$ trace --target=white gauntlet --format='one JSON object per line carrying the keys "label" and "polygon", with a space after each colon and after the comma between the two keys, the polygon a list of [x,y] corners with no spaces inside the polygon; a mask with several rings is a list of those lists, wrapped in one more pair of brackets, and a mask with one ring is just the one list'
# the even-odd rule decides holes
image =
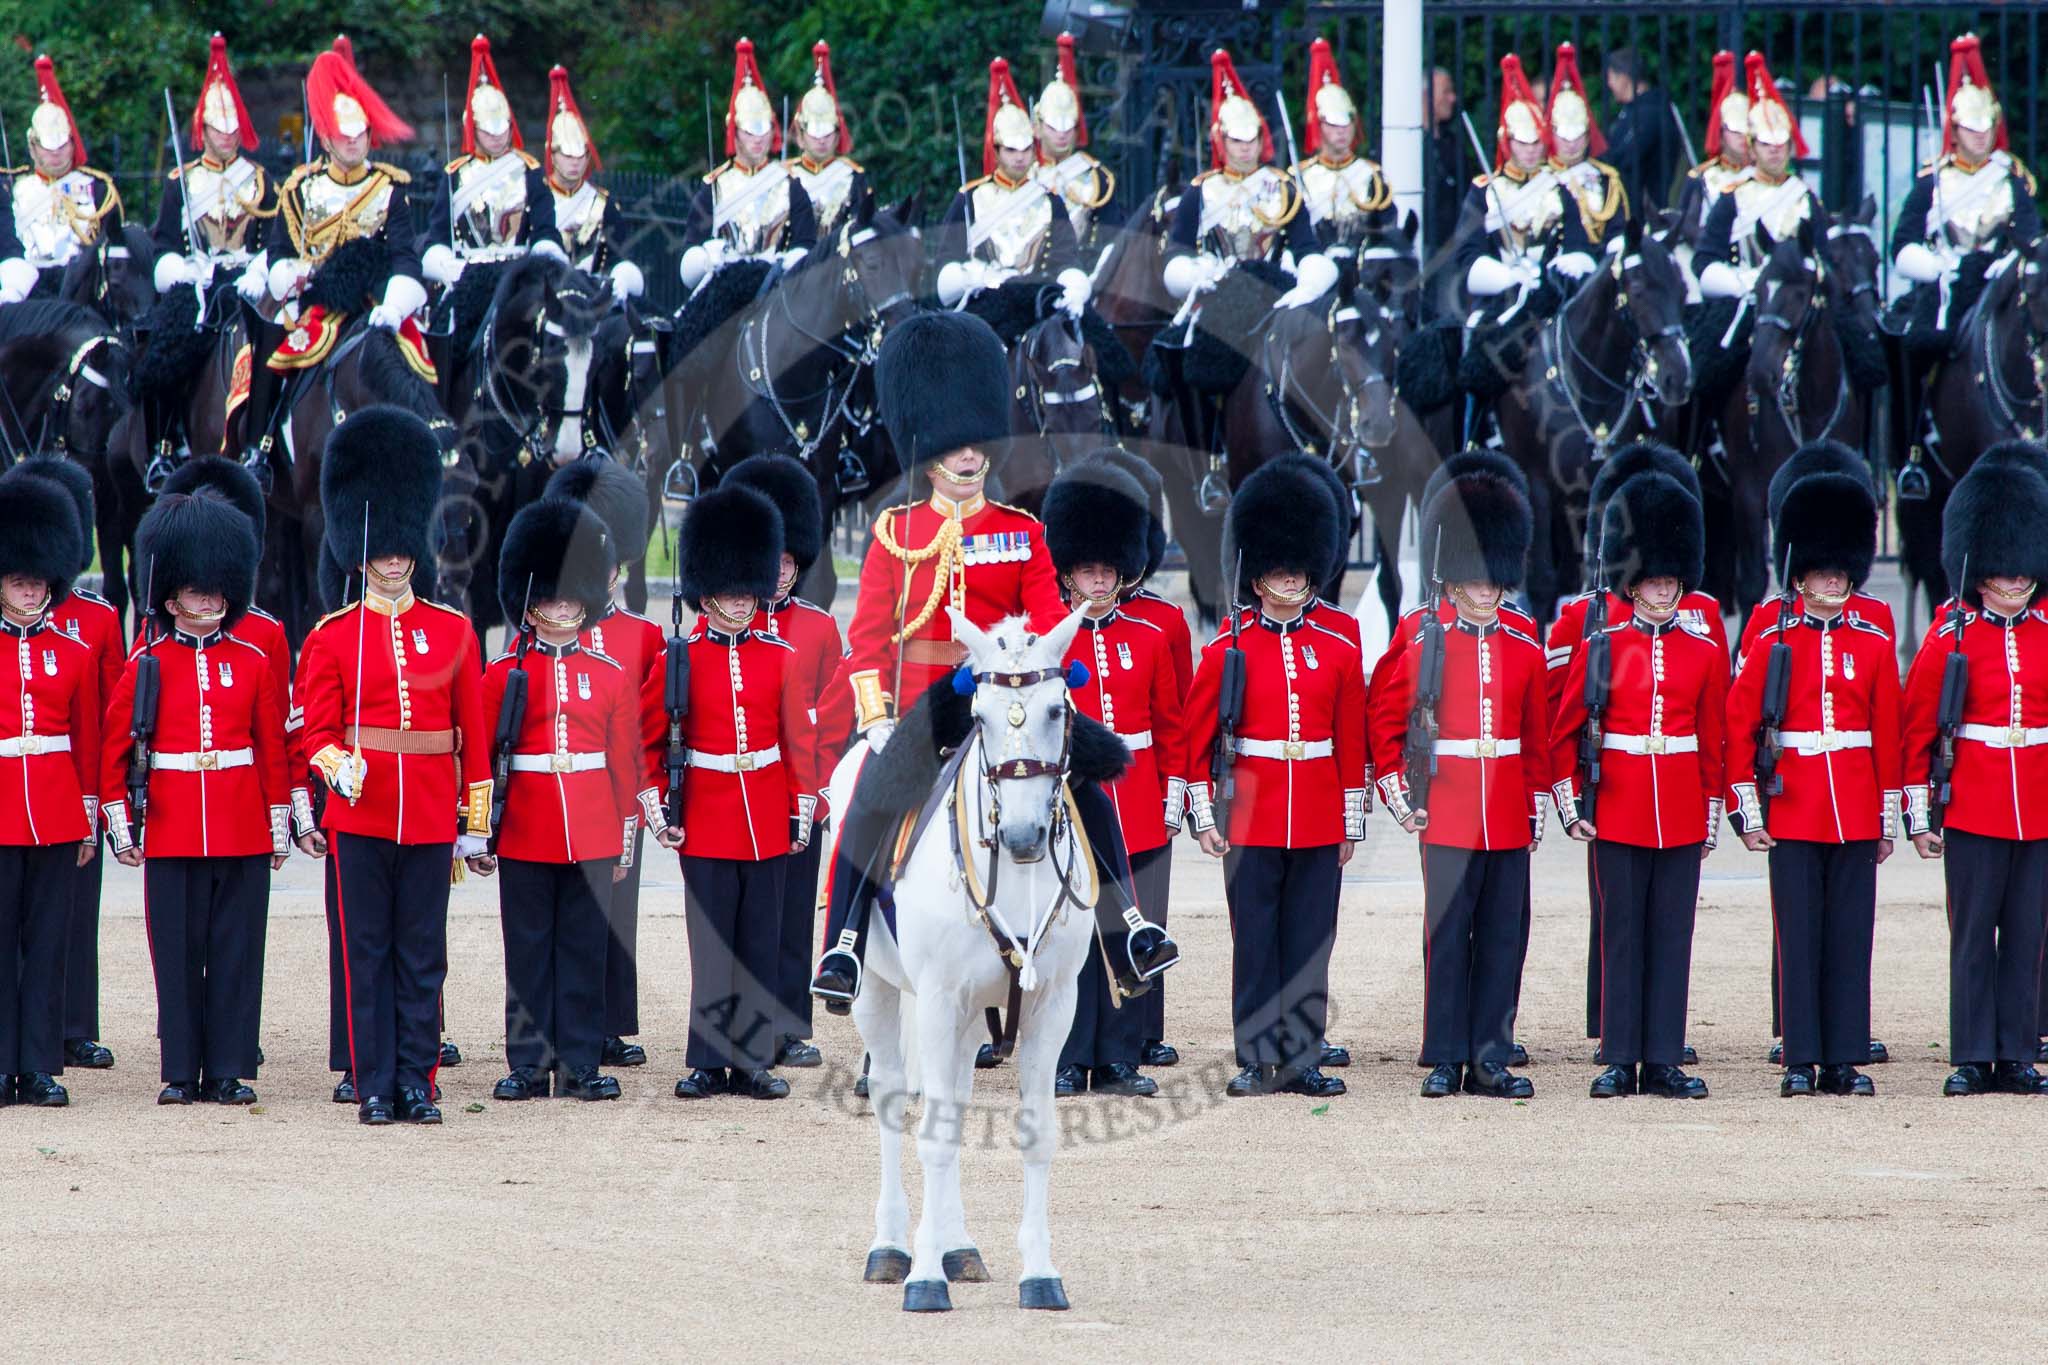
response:
{"label": "white gauntlet", "polygon": [[1718,846],[1718,827],[1725,815],[1725,803],[1722,798],[1714,797],[1707,800],[1707,828],[1704,843],[1707,849],[1712,850]]}
{"label": "white gauntlet", "polygon": [[1188,791],[1188,785],[1184,779],[1170,776],[1167,780],[1164,807],[1165,822],[1169,837],[1178,834],[1184,826]]}
{"label": "white gauntlet", "polygon": [[290,807],[286,805],[272,805],[268,809],[273,854],[277,856],[285,856],[289,854],[291,847],[289,826],[290,822]]}
{"label": "white gauntlet", "polygon": [[300,786],[291,789],[289,807],[296,837],[308,837],[318,832],[310,801],[310,794],[307,788]]}
{"label": "white gauntlet", "polygon": [[1356,842],[1365,839],[1367,793],[1365,788],[1344,789],[1344,836],[1347,841]]}
{"label": "white gauntlet", "polygon": [[1187,785],[1187,805],[1194,831],[1198,836],[1216,828],[1215,812],[1211,798],[1211,784],[1207,782],[1196,782]]}
{"label": "white gauntlet", "polygon": [[639,823],[639,816],[628,816],[623,819],[622,842],[622,850],[618,860],[618,867],[629,869],[633,866],[635,837]]}
{"label": "white gauntlet", "polygon": [[131,835],[128,808],[125,800],[117,800],[105,804],[100,811],[113,851],[118,854],[128,852],[136,846]]}
{"label": "white gauntlet", "polygon": [[1895,841],[1900,837],[1902,794],[1899,790],[1888,790],[1883,793],[1883,810],[1881,820],[1881,837],[1886,840]]}
{"label": "white gauntlet", "polygon": [[1378,779],[1377,783],[1382,803],[1397,822],[1404,822],[1410,819],[1413,813],[1408,800],[1408,790],[1404,777],[1397,772]]}
{"label": "white gauntlet", "polygon": [[651,833],[658,836],[670,828],[660,792],[653,786],[639,793],[637,799],[646,826]]}
{"label": "white gauntlet", "polygon": [[1910,837],[1931,833],[1931,787],[1925,783],[1904,788],[1904,814],[1905,832]]}

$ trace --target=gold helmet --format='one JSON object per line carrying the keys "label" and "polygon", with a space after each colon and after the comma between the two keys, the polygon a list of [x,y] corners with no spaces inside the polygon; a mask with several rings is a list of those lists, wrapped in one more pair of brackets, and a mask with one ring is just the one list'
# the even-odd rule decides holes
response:
{"label": "gold helmet", "polygon": [[1030,116],[1024,108],[1006,58],[998,57],[990,62],[987,107],[985,123],[983,173],[993,175],[998,167],[997,150],[1028,150],[1036,148],[1036,135]]}
{"label": "gold helmet", "polygon": [[1542,108],[1537,103],[1517,54],[1509,53],[1501,59],[1502,89],[1496,141],[1496,170],[1511,163],[1510,143],[1534,143],[1548,147],[1550,139]]}
{"label": "gold helmet", "polygon": [[1720,154],[1722,131],[1732,129],[1747,138],[1750,105],[1744,86],[1734,77],[1735,57],[1732,51],[1724,49],[1716,54],[1714,60],[1713,97],[1705,146],[1710,156]]}
{"label": "gold helmet", "polygon": [[771,102],[765,91],[751,41],[742,37],[735,46],[735,72],[726,118],[726,152],[729,157],[736,149],[736,134],[743,131],[751,135],[773,134],[773,148],[780,148],[779,125]]}
{"label": "gold helmet", "polygon": [[1749,90],[1748,131],[1753,142],[1773,146],[1791,143],[1794,156],[1805,157],[1809,152],[1802,133],[1779,92],[1762,54],[1753,50],[1744,59]]}
{"label": "gold helmet", "polygon": [[1043,89],[1035,110],[1040,125],[1054,132],[1077,130],[1076,145],[1085,145],[1087,138],[1085,119],[1082,107],[1073,35],[1063,32],[1058,36],[1058,66],[1056,75]]}
{"label": "gold helmet", "polygon": [[31,135],[33,140],[47,151],[60,151],[68,144],[72,148],[73,166],[85,164],[86,154],[73,117],[56,76],[53,60],[46,55],[39,55],[35,62],[38,90],[38,101],[31,118]]}
{"label": "gold helmet", "polygon": [[1248,96],[1247,88],[1239,77],[1229,54],[1219,47],[1211,56],[1212,82],[1210,129],[1213,164],[1219,168],[1226,164],[1225,141],[1255,142],[1259,145],[1262,162],[1273,158],[1273,144],[1269,128],[1258,108]]}
{"label": "gold helmet", "polygon": [[1327,40],[1319,37],[1312,43],[1309,79],[1309,115],[1304,133],[1304,149],[1312,155],[1319,150],[1321,141],[1320,128],[1324,124],[1340,127],[1351,125],[1357,116],[1356,104],[1342,84],[1334,55]]}
{"label": "gold helmet", "polygon": [[510,133],[512,145],[523,147],[523,141],[502,88],[487,37],[480,33],[473,38],[470,76],[464,114],[464,152],[476,153],[475,135],[478,131],[497,137]]}
{"label": "gold helmet", "polygon": [[1586,155],[1597,156],[1605,150],[1606,144],[1594,119],[1580,71],[1576,49],[1572,43],[1560,43],[1556,52],[1550,89],[1550,102],[1547,119],[1554,140],[1587,138]]}
{"label": "gold helmet", "polygon": [[797,123],[802,132],[814,138],[837,136],[836,152],[842,155],[851,152],[851,135],[836,97],[836,88],[830,64],[830,49],[826,41],[820,40],[813,47],[814,67],[812,84],[799,101],[796,112]]}
{"label": "gold helmet", "polygon": [[553,173],[552,158],[557,152],[568,157],[589,157],[589,171],[600,169],[600,161],[569,84],[568,73],[564,67],[556,64],[550,71],[548,138],[545,149],[548,173]]}
{"label": "gold helmet", "polygon": [[1990,84],[1977,35],[1967,34],[1953,41],[1951,48],[1950,78],[1944,130],[1944,151],[1955,151],[1954,131],[1958,128],[1980,133],[1997,130],[1996,146],[2001,149],[2009,145],[2001,107]]}

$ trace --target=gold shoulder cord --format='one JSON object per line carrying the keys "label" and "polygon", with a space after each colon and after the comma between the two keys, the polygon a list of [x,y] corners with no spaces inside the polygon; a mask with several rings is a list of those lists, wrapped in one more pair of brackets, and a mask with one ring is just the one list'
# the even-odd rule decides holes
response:
{"label": "gold shoulder cord", "polygon": [[267,220],[274,217],[279,213],[282,203],[280,198],[279,205],[266,210],[260,207],[267,185],[267,173],[259,166],[251,186],[254,196],[242,198],[241,206],[250,217],[260,220]]}
{"label": "gold shoulder cord", "polygon": [[1251,212],[1258,221],[1268,228],[1278,228],[1287,225],[1300,211],[1303,201],[1299,188],[1291,175],[1281,171],[1283,194],[1287,205],[1277,213],[1269,215],[1255,203],[1251,207]]}
{"label": "gold shoulder cord", "polygon": [[948,518],[942,525],[931,543],[921,550],[905,550],[895,539],[889,527],[890,518],[886,516],[876,523],[875,536],[886,551],[904,565],[906,580],[916,566],[936,557],[932,589],[916,616],[892,637],[899,646],[915,635],[934,615],[944,595],[958,561],[962,535],[961,522]]}
{"label": "gold shoulder cord", "polygon": [[1075,193],[1077,186],[1070,186],[1066,193],[1068,199],[1086,210],[1092,211],[1100,208],[1113,198],[1115,187],[1115,177],[1108,167],[1098,162],[1092,168],[1092,180],[1100,189],[1100,194],[1091,199]]}
{"label": "gold shoulder cord", "polygon": [[1363,213],[1374,213],[1386,208],[1393,203],[1393,195],[1383,174],[1376,170],[1371,179],[1367,194],[1362,198],[1355,193],[1350,196],[1356,208]]}

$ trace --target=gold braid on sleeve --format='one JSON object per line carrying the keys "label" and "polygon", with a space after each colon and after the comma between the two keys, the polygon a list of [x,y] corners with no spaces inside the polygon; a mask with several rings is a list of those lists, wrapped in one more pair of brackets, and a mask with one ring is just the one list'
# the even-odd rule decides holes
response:
{"label": "gold braid on sleeve", "polygon": [[1090,179],[1100,192],[1091,197],[1084,193],[1077,193],[1083,182],[1078,178],[1064,190],[1065,197],[1085,210],[1093,211],[1101,208],[1114,197],[1116,179],[1108,167],[1098,162],[1093,166]]}
{"label": "gold braid on sleeve", "polygon": [[894,538],[890,529],[889,518],[885,516],[876,523],[876,538],[890,555],[903,563],[906,576],[918,565],[936,558],[931,591],[913,619],[906,622],[893,638],[899,646],[911,638],[929,622],[939,607],[959,559],[963,532],[960,521],[949,519],[944,522],[930,544],[919,550],[905,550]]}

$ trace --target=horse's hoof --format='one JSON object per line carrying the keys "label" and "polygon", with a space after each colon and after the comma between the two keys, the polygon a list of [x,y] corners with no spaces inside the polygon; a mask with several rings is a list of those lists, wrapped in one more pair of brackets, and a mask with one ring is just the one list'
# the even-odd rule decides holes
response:
{"label": "horse's hoof", "polygon": [[868,1254],[863,1276],[864,1282],[873,1283],[902,1283],[907,1279],[911,1265],[911,1257],[903,1250],[892,1248],[877,1248]]}
{"label": "horse's hoof", "polygon": [[1022,1279],[1019,1286],[1019,1306],[1023,1309],[1066,1311],[1070,1306],[1061,1280],[1058,1276]]}
{"label": "horse's hoof", "polygon": [[947,1283],[942,1280],[919,1280],[906,1283],[904,1293],[903,1312],[940,1312],[951,1311],[952,1307]]}
{"label": "horse's hoof", "polygon": [[977,1283],[988,1282],[991,1276],[977,1248],[969,1247],[946,1252],[942,1256],[942,1269],[948,1281]]}

